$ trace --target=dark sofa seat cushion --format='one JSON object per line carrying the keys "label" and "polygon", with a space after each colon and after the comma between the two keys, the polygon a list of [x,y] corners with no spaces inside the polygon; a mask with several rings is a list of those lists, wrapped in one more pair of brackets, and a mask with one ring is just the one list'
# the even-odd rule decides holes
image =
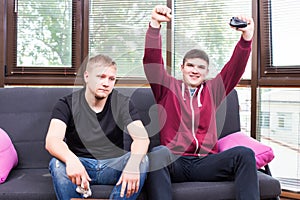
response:
{"label": "dark sofa seat cushion", "polygon": [[[52,180],[50,175],[48,169],[18,169],[20,170],[15,170],[10,174],[6,183],[0,185],[0,191],[6,191],[1,193],[0,199],[15,200],[27,199],[34,200],[42,199],[45,200],[52,200],[56,199],[52,184]],[[172,183],[173,193],[173,200],[180,200],[187,199],[190,200],[198,200],[199,198],[212,200],[216,199],[234,199],[234,182],[186,182],[182,183]],[[258,172],[259,179],[259,183],[261,186],[261,199],[267,199],[276,196],[280,194],[280,188],[277,180],[261,172]],[[108,198],[113,187],[112,185],[92,185],[92,198]],[[145,199],[146,193],[144,190],[138,199],[140,200]]]}
{"label": "dark sofa seat cushion", "polygon": [[52,180],[48,169],[18,169],[12,171],[8,177],[5,183],[0,184],[0,199],[11,200],[22,200],[26,199],[31,200],[54,200],[56,199],[54,191],[52,185]]}
{"label": "dark sofa seat cushion", "polygon": [[[201,199],[216,200],[224,199],[231,200],[235,200],[235,195],[234,182],[223,181],[225,182],[194,182],[174,183],[172,184],[173,192],[173,200],[197,200]],[[274,196],[279,196],[281,191],[280,186],[278,181],[270,176],[265,174],[261,172],[258,172],[258,175],[260,187],[260,193],[261,199],[268,199],[276,197]]]}

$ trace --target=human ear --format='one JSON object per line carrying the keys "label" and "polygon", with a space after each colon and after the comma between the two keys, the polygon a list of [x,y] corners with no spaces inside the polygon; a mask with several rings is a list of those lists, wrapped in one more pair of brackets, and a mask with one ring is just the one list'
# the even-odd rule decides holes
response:
{"label": "human ear", "polygon": [[182,63],[180,66],[181,72],[183,70],[184,66]]}
{"label": "human ear", "polygon": [[84,82],[87,83],[88,76],[88,72],[86,70],[84,73]]}

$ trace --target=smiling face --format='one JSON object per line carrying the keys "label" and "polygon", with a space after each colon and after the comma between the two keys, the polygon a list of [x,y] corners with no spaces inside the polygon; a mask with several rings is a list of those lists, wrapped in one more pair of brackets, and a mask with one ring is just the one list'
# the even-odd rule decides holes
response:
{"label": "smiling face", "polygon": [[112,91],[114,87],[116,81],[117,71],[116,64],[111,60],[106,60],[100,57],[100,59],[96,60],[92,60],[88,63],[87,68],[87,69],[84,74],[84,78],[86,86],[86,92],[87,92],[89,96],[93,96],[98,100],[107,98],[108,96]]}
{"label": "smiling face", "polygon": [[192,88],[195,88],[201,84],[205,79],[208,73],[208,63],[204,60],[200,58],[192,58],[188,59],[185,59],[185,61],[183,65],[181,65],[181,69],[183,76],[183,82]]}

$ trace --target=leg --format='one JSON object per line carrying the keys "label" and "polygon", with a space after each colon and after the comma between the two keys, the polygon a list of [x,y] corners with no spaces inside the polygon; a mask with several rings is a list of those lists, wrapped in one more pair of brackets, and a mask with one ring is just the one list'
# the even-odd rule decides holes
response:
{"label": "leg", "polygon": [[251,149],[247,148],[240,147],[236,157],[235,164],[235,185],[237,193],[236,195],[238,200],[239,199],[259,200],[260,199],[259,190],[258,179],[257,175],[256,162],[254,153]]}
{"label": "leg", "polygon": [[[99,174],[100,179],[98,180],[98,184],[100,184],[115,185],[119,179],[126,164],[130,156],[130,153],[128,153],[118,158],[109,159],[105,160],[101,160],[99,161],[100,175]],[[114,187],[111,193],[110,198],[111,199],[135,199],[138,197],[143,187],[146,177],[147,172],[149,167],[149,163],[148,158],[149,157],[145,156],[142,161],[140,165],[140,184],[138,192],[128,198],[125,196],[122,198],[120,196],[121,189],[121,185],[117,186]]]}
{"label": "leg", "polygon": [[150,167],[146,183],[147,193],[148,199],[151,200],[171,200],[172,198],[172,191],[170,175],[169,170],[167,166],[172,162],[172,155],[168,148],[164,146],[157,146],[159,147],[154,147],[148,155],[149,157]]}
{"label": "leg", "polygon": [[236,194],[236,199],[241,200],[259,200],[259,191],[257,174],[256,163],[254,153],[251,149],[244,147],[239,146],[217,154],[208,155],[208,156],[201,159],[195,159],[193,165],[191,169],[190,179],[196,181],[212,181],[231,180],[235,180]]}
{"label": "leg", "polygon": [[58,200],[62,200],[74,198],[81,198],[81,196],[80,194],[76,192],[76,185],[71,182],[71,181],[66,174],[66,167],[64,163],[55,158],[52,158],[49,165],[49,169],[52,176],[52,179],[55,192]]}

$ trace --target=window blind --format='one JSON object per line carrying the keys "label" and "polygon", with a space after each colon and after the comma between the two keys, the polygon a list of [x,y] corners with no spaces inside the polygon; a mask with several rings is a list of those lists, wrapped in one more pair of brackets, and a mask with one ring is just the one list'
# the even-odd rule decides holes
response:
{"label": "window blind", "polygon": [[[113,58],[116,62],[118,66],[118,76],[131,77],[144,76],[144,73],[142,65],[142,61],[144,50],[144,45],[145,35],[151,16],[152,9],[158,4],[166,4],[166,1],[162,0],[143,1],[135,0],[112,0],[106,1],[90,0],[89,27],[89,50],[90,56],[101,53],[106,54]],[[166,26],[163,26],[161,32],[163,37],[165,38]],[[166,45],[164,42],[163,45],[165,51]]]}
{"label": "window blind", "polygon": [[299,53],[298,52],[298,48],[300,44],[299,38],[300,26],[300,14],[299,16],[300,8],[300,0],[291,0],[287,1],[277,0],[270,1],[271,7],[270,17],[271,21],[271,37],[272,45],[271,43],[272,53],[272,66],[277,67],[290,67],[294,66],[295,67],[300,68],[300,61],[298,57]]}
{"label": "window blind", "polygon": [[50,0],[46,1],[32,0],[19,0],[15,2],[15,11],[17,14],[17,65],[19,67],[41,67],[45,66],[49,67],[72,67],[72,62],[71,58],[72,56],[72,1],[68,0],[60,1],[62,0]]}

